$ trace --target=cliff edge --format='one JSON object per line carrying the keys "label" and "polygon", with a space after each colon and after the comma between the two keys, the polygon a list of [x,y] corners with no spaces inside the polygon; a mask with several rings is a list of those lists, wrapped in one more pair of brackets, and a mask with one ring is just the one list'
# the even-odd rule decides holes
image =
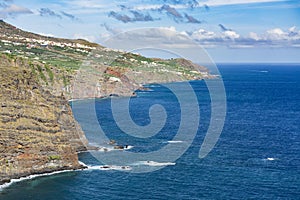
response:
{"label": "cliff edge", "polygon": [[12,178],[17,178],[28,175],[68,169],[75,169],[83,167],[78,163],[77,151],[84,150],[86,145],[81,142],[85,141],[85,137],[79,126],[72,116],[72,112],[68,103],[64,97],[54,96],[40,85],[36,74],[27,68],[28,64],[27,61],[13,60],[4,55],[0,55],[1,60],[0,69],[0,140],[0,184],[8,181]]}

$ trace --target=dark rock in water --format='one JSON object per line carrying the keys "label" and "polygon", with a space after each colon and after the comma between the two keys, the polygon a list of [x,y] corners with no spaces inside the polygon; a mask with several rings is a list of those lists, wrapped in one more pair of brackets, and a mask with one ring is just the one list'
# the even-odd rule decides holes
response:
{"label": "dark rock in water", "polygon": [[87,150],[91,150],[94,151],[102,149],[100,147],[92,146],[88,145],[90,146],[87,146]]}
{"label": "dark rock in water", "polygon": [[114,146],[114,149],[121,150],[125,149],[124,148],[124,146],[120,146],[116,145],[118,146]]}
{"label": "dark rock in water", "polygon": [[119,97],[119,95],[117,94],[111,94],[108,96],[113,97]]}
{"label": "dark rock in water", "polygon": [[110,140],[109,144],[111,145],[115,145],[116,143],[116,141],[114,140]]}

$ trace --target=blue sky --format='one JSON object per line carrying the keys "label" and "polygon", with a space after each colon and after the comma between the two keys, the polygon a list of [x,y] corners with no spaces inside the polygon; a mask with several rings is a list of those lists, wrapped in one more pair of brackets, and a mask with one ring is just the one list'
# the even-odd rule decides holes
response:
{"label": "blue sky", "polygon": [[[173,31],[185,36],[205,49],[215,62],[269,62],[273,63],[280,62],[300,62],[300,11],[300,1],[276,0],[171,0],[127,0],[46,0],[42,1],[32,0],[0,0],[0,18],[16,26],[29,31],[46,35],[68,38],[82,38],[102,44],[108,39],[125,31],[138,30],[138,28],[157,28],[155,34],[163,40],[171,37],[166,31]],[[172,37],[172,42],[175,47],[182,41]],[[148,32],[144,37],[151,37],[152,32]],[[182,45],[182,48],[190,48],[186,46]]]}

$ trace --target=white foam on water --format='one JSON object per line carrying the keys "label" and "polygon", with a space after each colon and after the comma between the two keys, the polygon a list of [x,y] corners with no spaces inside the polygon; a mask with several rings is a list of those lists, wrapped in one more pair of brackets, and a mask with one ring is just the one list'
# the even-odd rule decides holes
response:
{"label": "white foam on water", "polygon": [[104,171],[111,170],[128,171],[133,169],[129,166],[125,166],[109,165],[99,165],[95,166],[88,166],[87,170],[100,170]]}
{"label": "white foam on water", "polygon": [[87,168],[85,169],[81,169],[71,170],[73,169],[67,170],[56,171],[49,173],[35,174],[23,177],[16,179],[11,179],[10,182],[2,184],[1,186],[0,184],[0,192],[5,188],[6,188],[13,184],[13,183],[17,183],[25,180],[29,180],[34,179],[38,177],[50,176],[52,175],[68,172],[80,171],[89,169],[88,168],[88,167],[89,166],[84,163],[80,161],[78,161],[79,164]]}
{"label": "white foam on water", "polygon": [[24,177],[23,177],[16,179],[11,179],[10,182],[0,185],[0,192],[5,188],[6,188],[15,183],[16,183],[26,180],[34,179],[38,177],[50,176],[52,175],[68,172],[75,171],[79,171],[83,169],[78,169],[80,170],[65,170],[57,171],[49,173],[37,174],[31,175]]}
{"label": "white foam on water", "polygon": [[26,176],[27,177],[22,177],[18,179],[11,179],[10,182],[0,185],[0,192],[5,188],[6,188],[12,185],[12,184],[20,182],[26,180],[30,180],[39,177],[49,176],[62,173],[75,171],[92,170],[111,170],[128,171],[133,169],[129,166],[124,166],[110,165],[106,165],[90,166],[80,161],[78,161],[80,165],[81,165],[88,168],[83,169],[71,170],[65,170],[57,171],[49,173],[38,174]]}
{"label": "white foam on water", "polygon": [[112,147],[99,147],[97,151],[102,152],[118,151],[128,150],[133,148],[135,146],[133,146],[127,145],[129,146],[124,146],[124,148],[122,149],[120,149]]}
{"label": "white foam on water", "polygon": [[264,70],[250,70],[250,71],[258,73],[268,73],[270,71]]}
{"label": "white foam on water", "polygon": [[88,167],[86,164],[80,161],[78,161],[79,164],[85,167]]}
{"label": "white foam on water", "polygon": [[175,141],[172,140],[167,142],[168,143],[174,144],[179,143],[183,143],[183,141]]}
{"label": "white foam on water", "polygon": [[162,86],[158,85],[147,85],[144,87],[149,88],[158,88]]}
{"label": "white foam on water", "polygon": [[272,161],[277,160],[277,158],[274,158],[270,157],[265,160]]}
{"label": "white foam on water", "polygon": [[134,148],[134,146],[129,145],[123,149],[128,150]]}
{"label": "white foam on water", "polygon": [[167,162],[163,162],[147,161],[139,161],[139,162],[132,164],[135,165],[139,165],[154,166],[169,166],[174,165],[177,163]]}
{"label": "white foam on water", "polygon": [[278,158],[269,157],[262,160],[268,161],[272,161],[279,160]]}
{"label": "white foam on water", "polygon": [[103,152],[108,152],[116,150],[117,149],[115,149],[112,147],[100,147],[98,151]]}

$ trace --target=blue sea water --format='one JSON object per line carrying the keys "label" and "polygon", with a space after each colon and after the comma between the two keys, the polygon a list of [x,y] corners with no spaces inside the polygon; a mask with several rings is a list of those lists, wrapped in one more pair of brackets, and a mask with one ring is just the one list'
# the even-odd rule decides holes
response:
{"label": "blue sea water", "polygon": [[[199,159],[198,154],[209,124],[211,115],[211,109],[209,93],[203,80],[190,82],[197,95],[200,113],[200,120],[198,132],[189,149],[173,164],[149,173],[132,173],[128,171],[104,170],[90,170],[67,172],[50,176],[41,177],[16,183],[0,192],[0,199],[136,199],[300,199],[300,193],[300,65],[266,64],[244,64],[234,65],[224,64],[218,66],[224,82],[227,98],[227,113],[223,131],[214,149],[204,159]],[[138,97],[131,100],[131,116],[138,125],[148,125],[151,121],[148,114],[149,107],[154,104],[160,104],[164,106],[168,116],[165,127],[155,136],[147,139],[137,138],[125,134],[117,125],[112,117],[110,100],[82,101],[77,104],[77,109],[81,110],[83,116],[79,120],[89,139],[93,138],[95,124],[90,124],[89,113],[86,112],[86,107],[95,104],[96,111],[99,122],[107,136],[122,145],[130,145],[134,147],[128,151],[136,153],[143,153],[157,151],[166,146],[168,141],[174,137],[180,124],[180,111],[179,104],[172,92],[165,87],[158,85],[150,85],[151,90],[138,93]],[[79,155],[80,160],[88,165],[97,166],[102,164],[89,153],[85,152]],[[98,152],[108,155],[112,152]],[[156,166],[143,166],[150,168]]]}

